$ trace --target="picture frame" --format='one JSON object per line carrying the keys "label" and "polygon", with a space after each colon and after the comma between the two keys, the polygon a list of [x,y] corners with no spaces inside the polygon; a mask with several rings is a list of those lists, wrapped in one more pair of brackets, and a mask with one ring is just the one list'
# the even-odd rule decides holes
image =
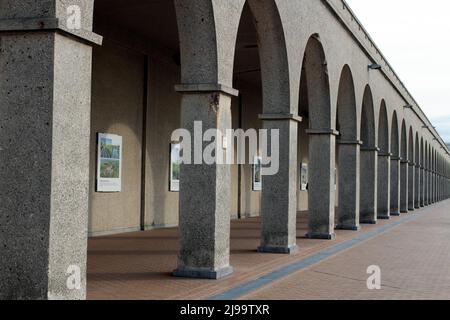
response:
{"label": "picture frame", "polygon": [[256,156],[254,159],[254,163],[252,166],[252,187],[253,191],[261,191],[262,189],[262,157]]}
{"label": "picture frame", "polygon": [[122,136],[104,133],[97,133],[97,165],[96,188],[96,192],[122,192],[122,187],[121,183],[122,175],[122,165],[123,143]]}
{"label": "picture frame", "polygon": [[172,142],[170,145],[170,159],[169,182],[169,191],[172,192],[179,192],[180,190],[180,179],[181,157],[181,143],[179,142]]}
{"label": "picture frame", "polygon": [[306,163],[301,163],[300,166],[300,191],[307,191],[308,183],[308,164]]}

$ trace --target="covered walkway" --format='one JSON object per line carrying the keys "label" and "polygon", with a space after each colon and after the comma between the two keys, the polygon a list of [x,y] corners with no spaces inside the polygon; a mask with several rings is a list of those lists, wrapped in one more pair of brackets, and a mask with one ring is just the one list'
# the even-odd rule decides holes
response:
{"label": "covered walkway", "polygon": [[[450,262],[449,238],[450,212],[450,202],[446,201],[403,216],[379,221],[378,225],[363,225],[360,232],[337,230],[337,241],[312,240],[302,237],[307,231],[307,212],[299,213],[297,228],[299,252],[290,256],[256,253],[260,238],[260,220],[256,218],[231,222],[231,264],[236,271],[232,276],[218,281],[175,278],[171,276],[171,271],[176,267],[178,247],[177,228],[172,228],[94,238],[89,240],[88,262],[88,299],[172,299],[245,298],[279,299],[344,298],[433,298],[433,290],[424,288],[439,285],[440,296],[450,298],[450,275],[445,261]],[[405,291],[394,286],[377,292],[367,290],[365,283],[367,266],[379,263],[390,282],[395,284],[397,279],[410,279],[409,290]],[[293,271],[298,263],[312,257],[321,257],[316,264],[285,276],[279,271],[280,278],[272,272],[287,269]],[[317,272],[313,270],[331,268],[335,276]],[[259,280],[266,275],[274,280],[264,283]],[[334,253],[327,256],[327,250]],[[423,286],[425,293],[419,292]],[[401,251],[402,259],[397,258]],[[329,286],[328,281],[336,282]]]}

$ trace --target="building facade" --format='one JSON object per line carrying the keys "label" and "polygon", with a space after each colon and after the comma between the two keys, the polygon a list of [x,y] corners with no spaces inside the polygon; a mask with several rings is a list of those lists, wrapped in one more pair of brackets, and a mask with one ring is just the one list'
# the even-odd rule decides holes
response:
{"label": "building facade", "polygon": [[[296,216],[298,211],[308,211],[309,238],[334,240],[336,228],[358,231],[362,223],[374,224],[379,220],[410,212],[446,199],[450,196],[450,151],[347,5],[344,0],[170,0],[164,1],[120,0],[0,0],[0,280],[0,299],[85,299],[87,246],[87,237],[173,226],[179,227],[180,247],[178,266],[174,266],[176,276],[218,279],[234,272],[229,262],[230,219],[262,216],[260,253],[291,253],[296,250]],[[278,173],[263,178],[261,191],[253,190],[251,165],[198,164],[181,166],[179,193],[170,189],[170,148],[172,131],[183,127],[194,134],[194,121],[202,121],[204,129],[278,129],[280,134]],[[122,139],[121,192],[97,192],[97,139],[99,132],[120,135]],[[299,188],[302,163],[308,167],[308,188]],[[79,275],[80,283],[73,288],[68,284],[68,278]]]}

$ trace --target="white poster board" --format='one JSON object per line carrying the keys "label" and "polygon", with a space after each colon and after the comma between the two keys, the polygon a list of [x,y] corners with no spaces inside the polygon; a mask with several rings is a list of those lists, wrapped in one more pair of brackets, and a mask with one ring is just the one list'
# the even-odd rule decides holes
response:
{"label": "white poster board", "polygon": [[182,161],[181,160],[181,144],[176,142],[172,142],[170,146],[170,182],[169,180],[170,185],[169,187],[171,192],[179,192],[180,174],[180,169]]}
{"label": "white poster board", "polygon": [[300,167],[300,189],[301,191],[305,191],[307,190],[308,182],[308,164],[304,163],[302,163]]}
{"label": "white poster board", "polygon": [[117,135],[110,134],[98,133],[97,150],[97,175],[96,192],[121,192],[121,176],[122,150],[122,137]]}
{"label": "white poster board", "polygon": [[262,189],[262,157],[256,157],[254,158],[253,171],[253,191],[261,191]]}

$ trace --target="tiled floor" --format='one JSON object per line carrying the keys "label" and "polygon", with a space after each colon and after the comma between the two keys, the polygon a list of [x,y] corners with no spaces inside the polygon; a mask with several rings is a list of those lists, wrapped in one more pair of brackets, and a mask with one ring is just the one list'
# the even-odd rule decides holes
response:
{"label": "tiled floor", "polygon": [[[275,281],[240,298],[247,299],[362,299],[379,298],[383,299],[400,298],[450,298],[450,202],[445,202],[416,212],[412,215],[419,215],[418,219],[400,225],[382,234],[356,245],[314,265]],[[293,256],[260,254],[255,250],[259,244],[260,222],[258,218],[232,222],[231,241],[231,263],[236,271],[231,277],[217,281],[172,278],[170,274],[175,267],[178,246],[176,228],[94,238],[89,240],[88,265],[88,299],[205,299],[223,292],[285,266],[299,261],[324,249],[349,240],[358,235],[375,230],[391,223],[399,222],[401,218],[395,217],[388,221],[380,221],[378,225],[363,225],[361,232],[337,231],[337,241],[309,240],[302,237],[306,232],[306,212],[298,214],[298,244],[301,250]],[[382,291],[369,291],[366,286],[366,270],[368,265],[379,265],[382,269]]]}

